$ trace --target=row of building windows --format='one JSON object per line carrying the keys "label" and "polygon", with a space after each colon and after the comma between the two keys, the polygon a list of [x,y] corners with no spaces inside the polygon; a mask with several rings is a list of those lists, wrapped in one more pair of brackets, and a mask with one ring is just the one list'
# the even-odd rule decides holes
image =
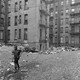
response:
{"label": "row of building windows", "polygon": [[[60,25],[64,25],[64,19],[62,17],[60,20]],[[69,18],[65,18],[65,24],[69,24],[70,22],[69,23]],[[55,25],[59,24],[58,23],[58,19],[55,19]]]}
{"label": "row of building windows", "polygon": [[[80,11],[80,8],[74,9],[73,7],[71,10],[71,12],[75,12],[75,10],[78,12]],[[69,14],[70,10],[67,8],[65,11],[66,14]],[[60,15],[64,15],[64,10],[62,8],[60,13],[62,14]],[[59,11],[55,11],[55,16],[57,16],[58,12]],[[52,12],[49,14],[53,16],[54,13]]]}
{"label": "row of building windows", "polygon": [[[14,40],[21,39],[21,29],[19,29],[19,34],[18,36],[17,33],[18,35],[17,31],[18,31],[16,28],[14,31]],[[24,40],[28,40],[28,32],[26,27],[24,30]],[[8,30],[8,40],[10,40],[10,30]]]}
{"label": "row of building windows", "polygon": [[[64,0],[62,0],[61,3],[61,5],[64,5]],[[66,4],[69,4],[69,0],[66,0]]]}
{"label": "row of building windows", "polygon": [[[71,0],[71,4],[74,4],[75,2],[75,0]],[[64,0],[62,0],[61,3],[61,5],[64,5]],[[69,4],[69,0],[66,0],[66,4]]]}
{"label": "row of building windows", "polygon": [[[18,19],[18,16],[15,16],[15,18],[14,18],[14,26],[17,26],[17,25],[22,23],[22,16],[20,14]],[[24,15],[24,23],[26,25],[28,24],[28,14],[26,14]],[[8,17],[8,26],[11,26],[11,17]],[[19,19],[19,20],[18,20]]]}
{"label": "row of building windows", "polygon": [[[65,33],[69,33],[69,27],[65,27]],[[63,27],[60,27],[60,33],[63,33],[64,30]],[[56,27],[54,32],[55,32],[56,35],[58,33]]]}
{"label": "row of building windows", "polygon": [[[65,33],[69,33],[69,27],[65,27]],[[60,32],[63,33],[64,29],[63,31],[63,27],[60,27]]]}
{"label": "row of building windows", "polygon": [[[60,40],[61,43],[69,43],[69,36],[62,37],[61,35]],[[56,40],[54,40],[56,44],[58,39],[57,38],[57,37],[53,38]],[[65,42],[64,41],[65,38]]]}
{"label": "row of building windows", "polygon": [[[22,1],[19,1],[19,5],[18,7],[18,2],[15,2],[14,12],[19,12],[17,11],[22,9]],[[24,0],[24,10],[25,10],[29,9],[28,4],[28,0]],[[8,11],[10,14],[11,10],[11,4],[8,4]]]}

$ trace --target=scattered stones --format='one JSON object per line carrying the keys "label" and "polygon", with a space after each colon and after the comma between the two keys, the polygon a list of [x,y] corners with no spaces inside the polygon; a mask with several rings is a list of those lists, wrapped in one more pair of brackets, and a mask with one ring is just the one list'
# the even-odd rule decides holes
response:
{"label": "scattered stones", "polygon": [[36,65],[37,68],[39,68],[39,65]]}
{"label": "scattered stones", "polygon": [[6,70],[9,71],[11,69],[9,68]]}
{"label": "scattered stones", "polygon": [[10,63],[13,67],[15,65],[14,62],[10,62]]}
{"label": "scattered stones", "polygon": [[21,69],[21,72],[28,72],[28,69]]}
{"label": "scattered stones", "polygon": [[0,79],[1,80],[5,79],[4,78],[4,77],[3,75]]}

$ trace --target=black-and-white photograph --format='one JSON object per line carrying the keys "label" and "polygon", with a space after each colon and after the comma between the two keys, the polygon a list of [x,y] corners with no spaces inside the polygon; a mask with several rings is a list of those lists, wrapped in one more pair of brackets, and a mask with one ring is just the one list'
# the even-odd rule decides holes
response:
{"label": "black-and-white photograph", "polygon": [[0,0],[0,80],[80,80],[80,0]]}

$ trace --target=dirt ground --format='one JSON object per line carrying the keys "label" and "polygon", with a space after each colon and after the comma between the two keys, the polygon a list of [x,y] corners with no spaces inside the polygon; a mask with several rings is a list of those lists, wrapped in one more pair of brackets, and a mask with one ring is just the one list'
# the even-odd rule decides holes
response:
{"label": "dirt ground", "polygon": [[39,55],[37,54],[23,55],[20,60],[24,58],[25,57],[26,57],[26,61],[28,61],[26,67],[30,69],[29,74],[27,78],[27,80],[79,80],[80,78],[80,55],[79,53],[80,51],[66,52],[65,50],[65,52],[53,54],[45,55],[43,54]]}
{"label": "dirt ground", "polygon": [[[72,51],[68,52],[66,51],[64,52],[52,54],[47,55],[46,53],[46,55],[42,54],[33,54],[35,53],[31,54],[23,53],[19,61],[20,67],[21,65],[21,69],[25,74],[24,79],[21,80],[80,80],[80,51]],[[5,58],[6,60],[7,63],[7,59],[9,63],[10,59],[11,56],[8,56],[10,54],[9,52],[7,56],[7,54],[7,52],[5,56],[0,56],[0,60],[1,58],[4,59],[3,57],[7,57]],[[20,73],[17,73],[18,76]],[[5,65],[7,65],[6,63]]]}

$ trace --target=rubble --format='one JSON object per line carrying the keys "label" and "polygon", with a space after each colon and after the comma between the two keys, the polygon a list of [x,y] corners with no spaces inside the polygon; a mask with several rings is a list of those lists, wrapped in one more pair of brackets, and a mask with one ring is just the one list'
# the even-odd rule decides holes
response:
{"label": "rubble", "polygon": [[53,47],[51,51],[51,48],[47,49],[49,50],[44,51],[40,51],[39,54],[53,54],[60,53],[66,51],[78,51],[79,49],[78,48],[68,47]]}
{"label": "rubble", "polygon": [[[49,77],[51,77],[55,75],[56,76],[54,73],[55,73],[55,71],[57,75],[61,75],[62,76],[60,73],[60,71],[61,69],[62,70],[61,74],[62,73],[65,66],[67,66],[67,68],[71,68],[69,66],[75,66],[76,60],[78,58],[74,58],[76,57],[74,53],[76,52],[74,51],[78,51],[78,48],[72,48],[58,47],[53,47],[53,49],[51,49],[49,48],[48,50],[37,52],[33,54],[32,52],[28,54],[25,53],[25,55],[30,55],[25,57],[25,59],[24,57],[22,62],[21,66],[22,65],[21,69],[21,73],[25,73],[27,74],[25,75],[29,75],[29,79],[27,76],[24,77],[26,78],[22,80],[30,80],[30,79],[33,80],[34,75],[35,75],[35,79],[39,80],[38,79],[38,75],[39,77],[43,77],[44,79],[48,77],[46,75],[50,74],[49,75]],[[9,61],[8,62],[7,64],[6,61],[4,60],[2,61],[0,61],[0,66],[1,64],[0,69],[0,73],[4,73],[6,71],[13,70],[15,69],[11,68],[14,67],[14,63]],[[35,62],[32,61],[37,61],[42,63],[43,64],[38,64]],[[55,70],[54,66],[55,68],[56,66],[57,73]],[[42,69],[43,67],[43,73],[41,72]],[[10,49],[8,48],[4,47],[6,48],[4,49]],[[30,60],[29,62],[25,62],[29,60]],[[23,66],[27,66],[25,67],[23,69]],[[30,59],[26,59],[28,58],[30,57]],[[6,54],[6,50],[5,53],[3,54]],[[5,62],[7,65],[6,67]],[[76,53],[79,54],[79,52]],[[62,55],[59,55],[60,53]],[[11,58],[12,57],[8,58],[11,59]],[[72,56],[73,58],[73,59],[71,58]],[[45,66],[44,69],[43,66],[44,66]],[[66,72],[65,76],[67,74]],[[64,57],[62,56],[65,55]],[[57,54],[58,52],[59,54]],[[10,67],[8,66],[12,66]],[[60,68],[59,70],[59,66]],[[52,80],[54,80],[53,78]],[[69,54],[66,54],[67,53]],[[52,55],[49,55],[50,54]],[[31,62],[33,63],[30,63]],[[73,64],[74,62],[74,65]],[[25,64],[27,65],[24,65]],[[52,66],[49,66],[50,65]]]}

